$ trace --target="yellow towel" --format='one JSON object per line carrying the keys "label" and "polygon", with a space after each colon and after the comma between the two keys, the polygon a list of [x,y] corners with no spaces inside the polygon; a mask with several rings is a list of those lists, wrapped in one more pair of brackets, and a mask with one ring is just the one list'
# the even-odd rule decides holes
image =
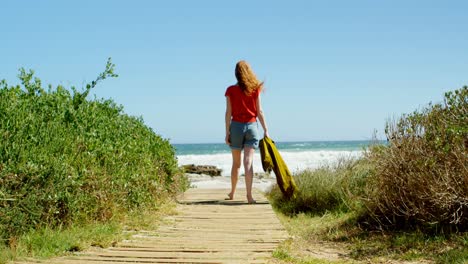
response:
{"label": "yellow towel", "polygon": [[260,140],[259,144],[261,155],[262,164],[264,171],[269,173],[273,170],[276,176],[277,183],[284,196],[288,199],[295,196],[295,192],[297,188],[291,173],[288,168],[286,164],[279,153],[274,143],[274,141],[266,137]]}

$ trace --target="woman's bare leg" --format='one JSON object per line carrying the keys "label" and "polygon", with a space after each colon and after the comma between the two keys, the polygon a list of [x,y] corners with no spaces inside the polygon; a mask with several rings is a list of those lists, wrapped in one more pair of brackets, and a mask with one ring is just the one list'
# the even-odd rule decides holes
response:
{"label": "woman's bare leg", "polygon": [[234,195],[235,193],[238,180],[239,172],[241,165],[241,150],[236,150],[232,149],[232,155],[233,161],[231,171],[231,191],[228,195],[230,200],[234,199]]}
{"label": "woman's bare leg", "polygon": [[245,147],[244,150],[244,160],[245,178],[247,197],[248,203],[255,203],[255,201],[252,196],[253,175],[253,157],[255,149],[252,147]]}

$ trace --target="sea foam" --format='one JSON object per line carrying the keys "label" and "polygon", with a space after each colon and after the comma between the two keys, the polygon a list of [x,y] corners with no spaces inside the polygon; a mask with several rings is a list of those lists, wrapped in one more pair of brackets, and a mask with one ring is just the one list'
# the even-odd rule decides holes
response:
{"label": "sea foam", "polygon": [[[319,150],[315,151],[284,151],[280,153],[292,173],[293,173],[307,169],[314,169],[324,165],[336,163],[341,158],[356,158],[362,156],[362,151],[328,150]],[[195,164],[196,165],[213,165],[221,169],[222,169],[222,176],[230,176],[230,173],[232,161],[231,153],[223,153],[219,154],[186,155],[177,155],[179,165]],[[253,164],[254,168],[254,172],[263,172],[259,151],[255,151]],[[243,168],[241,168],[241,175],[243,172]]]}

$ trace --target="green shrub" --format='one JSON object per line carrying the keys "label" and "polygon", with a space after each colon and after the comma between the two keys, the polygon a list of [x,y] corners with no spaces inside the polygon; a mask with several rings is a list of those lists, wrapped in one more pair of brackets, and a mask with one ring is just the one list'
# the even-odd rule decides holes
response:
{"label": "green shrub", "polygon": [[436,231],[465,229],[468,225],[468,86],[461,89],[446,93],[444,102],[432,105],[408,115],[404,115],[396,121],[388,121],[386,127],[386,134],[389,141],[388,146],[375,146],[366,155],[375,167],[375,172],[368,182],[367,193],[364,197],[369,216],[378,223],[380,227],[397,228],[418,228]]}
{"label": "green shrub", "polygon": [[278,208],[282,212],[290,215],[305,212],[319,214],[329,211],[334,211],[338,210],[343,211],[356,210],[360,210],[359,197],[363,194],[366,180],[371,170],[370,164],[364,159],[355,160],[350,158],[339,160],[336,164],[324,166],[315,170],[306,170],[298,173],[293,176],[298,188],[297,196],[288,200],[284,198],[276,184],[268,194],[268,195],[274,207]]}
{"label": "green shrub", "polygon": [[55,90],[49,85],[48,90],[42,89],[41,81],[33,76],[33,72],[21,69],[19,76],[22,86],[8,86],[5,80],[0,82],[0,238],[8,243],[14,243],[15,238],[31,229],[47,227],[67,226],[73,223],[87,223],[95,221],[105,221],[134,210],[157,206],[160,202],[186,187],[186,181],[178,171],[174,148],[165,140],[144,124],[142,119],[126,115],[122,107],[110,100],[87,100],[86,98],[92,88],[100,81],[108,77],[116,77],[113,71],[114,66],[109,59],[105,71],[94,81],[87,85],[85,91],[80,93],[72,86],[72,92],[59,85]]}

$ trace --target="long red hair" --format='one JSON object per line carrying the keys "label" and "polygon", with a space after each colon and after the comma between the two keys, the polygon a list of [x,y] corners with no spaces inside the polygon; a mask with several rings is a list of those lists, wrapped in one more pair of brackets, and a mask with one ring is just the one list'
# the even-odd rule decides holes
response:
{"label": "long red hair", "polygon": [[246,61],[242,60],[236,64],[235,73],[236,78],[239,86],[245,94],[250,95],[255,91],[258,89],[262,90],[263,89],[263,85],[264,83],[259,81],[250,66]]}

